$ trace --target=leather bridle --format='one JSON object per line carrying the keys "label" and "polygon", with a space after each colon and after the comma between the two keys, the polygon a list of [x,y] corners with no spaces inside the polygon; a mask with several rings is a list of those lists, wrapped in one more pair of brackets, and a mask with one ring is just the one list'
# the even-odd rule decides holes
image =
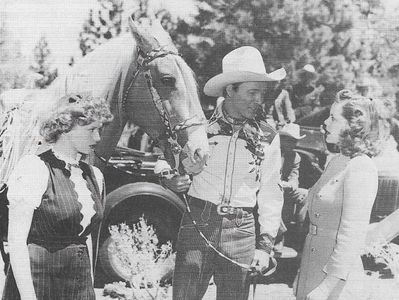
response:
{"label": "leather bridle", "polygon": [[140,73],[143,73],[154,104],[158,112],[165,129],[165,135],[157,138],[158,140],[162,137],[166,137],[174,157],[175,166],[174,167],[177,171],[179,168],[180,160],[179,158],[182,148],[177,141],[177,135],[178,131],[184,130],[190,127],[197,126],[203,126],[207,121],[196,115],[172,126],[168,109],[163,105],[166,100],[161,98],[153,83],[153,79],[148,65],[157,58],[161,58],[170,55],[181,56],[177,52],[165,49],[165,47],[159,47],[161,48],[154,49],[147,53],[143,52],[139,47],[138,52],[137,67],[132,79],[125,91],[123,95],[120,107],[120,114],[126,112],[127,101],[129,93]]}

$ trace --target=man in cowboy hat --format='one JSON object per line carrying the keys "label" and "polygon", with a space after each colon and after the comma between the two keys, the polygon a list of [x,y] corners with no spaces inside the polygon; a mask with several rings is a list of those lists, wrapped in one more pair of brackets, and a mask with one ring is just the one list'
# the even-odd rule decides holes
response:
{"label": "man in cowboy hat", "polygon": [[[188,193],[188,200],[191,213],[186,211],[182,220],[177,243],[177,253],[173,284],[173,299],[201,299],[205,293],[212,275],[217,287],[217,299],[247,299],[249,290],[248,271],[252,266],[262,271],[268,268],[275,237],[279,228],[283,201],[282,192],[279,184],[281,163],[279,138],[275,130],[264,122],[255,120],[261,110],[262,98],[267,82],[278,81],[284,78],[286,74],[283,68],[267,74],[261,54],[255,47],[243,46],[230,52],[222,59],[222,73],[210,79],[204,87],[205,94],[215,97],[223,96],[225,100],[218,106],[208,122],[208,134],[211,151],[210,159],[204,169],[193,177]],[[258,205],[260,229],[259,237],[256,241],[253,208]],[[185,166],[190,170],[190,165],[186,162]],[[201,237],[200,232],[207,238]]]}
{"label": "man in cowboy hat", "polygon": [[317,74],[315,69],[313,65],[308,64],[295,72],[295,79],[296,83],[289,89],[290,99],[292,103],[292,107],[295,111],[296,121],[303,117],[307,115],[312,112],[312,107],[311,103],[308,103],[309,99],[307,98],[315,92],[315,88],[314,83],[317,78]]}

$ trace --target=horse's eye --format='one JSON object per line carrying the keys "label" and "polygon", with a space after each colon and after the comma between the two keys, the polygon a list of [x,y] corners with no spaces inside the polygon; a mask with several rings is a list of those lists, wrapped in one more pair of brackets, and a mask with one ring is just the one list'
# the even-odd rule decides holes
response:
{"label": "horse's eye", "polygon": [[176,79],[173,77],[167,76],[169,77],[164,76],[166,77],[162,77],[161,80],[164,85],[170,87],[174,87],[175,85]]}

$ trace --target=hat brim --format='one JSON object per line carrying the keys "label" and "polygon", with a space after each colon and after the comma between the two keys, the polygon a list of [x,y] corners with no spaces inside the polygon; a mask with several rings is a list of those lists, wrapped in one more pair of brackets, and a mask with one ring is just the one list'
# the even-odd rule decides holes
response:
{"label": "hat brim", "polygon": [[223,96],[223,90],[227,85],[235,83],[244,82],[255,82],[278,81],[284,79],[286,75],[286,71],[282,68],[272,72],[268,74],[263,74],[243,71],[231,72],[222,73],[215,76],[208,80],[204,87],[204,92],[206,95],[216,97]]}
{"label": "hat brim", "polygon": [[284,132],[279,132],[280,135],[283,135],[291,137],[298,140],[302,139],[306,137],[306,135],[301,135],[295,136],[291,134]]}

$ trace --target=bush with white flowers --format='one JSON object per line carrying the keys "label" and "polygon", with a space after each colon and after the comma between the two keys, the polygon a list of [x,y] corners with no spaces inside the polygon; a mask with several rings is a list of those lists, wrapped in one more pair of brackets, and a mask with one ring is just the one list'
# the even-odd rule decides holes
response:
{"label": "bush with white flowers", "polygon": [[172,244],[169,242],[158,247],[158,239],[152,226],[148,224],[144,217],[141,217],[138,223],[134,224],[132,228],[123,223],[118,225],[112,225],[109,229],[112,239],[112,254],[115,258],[120,268],[124,269],[125,273],[130,275],[127,283],[121,282],[106,285],[104,289],[104,297],[131,300],[164,299],[167,297],[168,286],[162,286],[160,284],[163,274],[164,265],[170,260],[172,252]]}

